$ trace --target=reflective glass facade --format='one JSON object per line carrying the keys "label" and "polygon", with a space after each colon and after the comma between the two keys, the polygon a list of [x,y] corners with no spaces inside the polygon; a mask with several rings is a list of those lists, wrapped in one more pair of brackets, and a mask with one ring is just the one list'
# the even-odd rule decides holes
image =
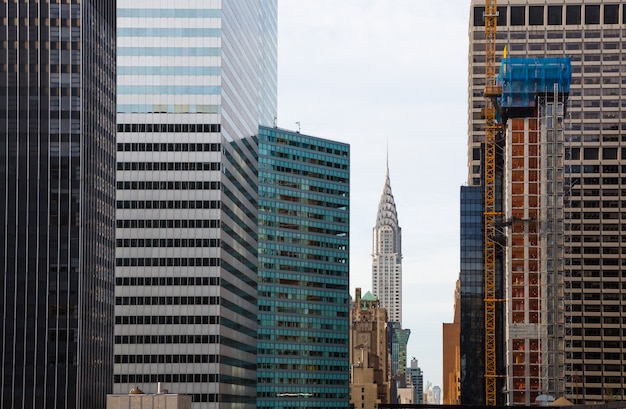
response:
{"label": "reflective glass facade", "polygon": [[266,409],[287,408],[348,408],[349,387],[349,145],[278,129],[261,127],[259,131],[259,273],[258,279],[259,303],[258,396],[257,407]]}
{"label": "reflective glass facade", "polygon": [[116,299],[115,364],[114,391],[122,394],[138,384],[147,393],[162,381],[169,391],[193,395],[193,408],[252,408],[256,406],[257,316],[257,134],[259,124],[270,124],[276,115],[276,1],[221,0],[163,2],[119,0],[118,39],[119,46],[118,105]]}
{"label": "reflective glass facade", "polygon": [[0,68],[0,227],[0,264],[3,270],[0,286],[0,407],[50,409],[89,408],[105,409],[105,395],[111,392],[112,381],[114,273],[115,83],[115,1],[52,2],[19,0],[3,2],[0,8]]}
{"label": "reflective glass facade", "polygon": [[460,352],[461,364],[460,397],[461,402],[471,403],[484,402],[485,396],[484,369],[485,365],[484,360],[484,303],[483,262],[482,231],[483,219],[482,196],[483,192],[481,186],[462,186],[460,202],[460,238],[460,299],[461,307]]}

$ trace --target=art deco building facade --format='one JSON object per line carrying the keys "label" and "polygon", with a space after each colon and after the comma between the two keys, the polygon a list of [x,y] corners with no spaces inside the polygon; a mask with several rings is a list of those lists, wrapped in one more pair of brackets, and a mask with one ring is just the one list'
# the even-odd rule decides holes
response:
{"label": "art deco building facade", "polygon": [[37,409],[104,408],[106,394],[111,391],[112,382],[114,273],[115,117],[115,1],[50,2],[50,1],[4,1],[0,9],[0,139],[0,264],[3,269],[0,285],[0,407]]}
{"label": "art deco building facade", "polygon": [[349,358],[349,145],[281,129],[261,127],[258,135],[259,153],[259,207],[258,332],[258,408],[272,409],[289,408],[344,408],[348,406]]}
{"label": "art deco building facade", "polygon": [[124,393],[137,384],[164,382],[169,388],[183,394],[193,394],[193,408],[256,408],[257,314],[257,134],[259,124],[271,124],[276,114],[276,89],[277,1],[204,1],[183,0],[159,3],[122,0],[118,1],[118,107],[116,297],[115,360],[114,393]]}
{"label": "art deco building facade", "polygon": [[[621,80],[623,46],[621,41],[626,9],[620,2],[588,1],[527,1],[507,0],[498,2],[498,51],[502,51],[506,44],[509,57],[571,57],[572,81],[566,113],[564,135],[564,191],[566,195],[563,202],[564,251],[562,281],[562,319],[553,320],[553,330],[563,332],[562,369],[564,379],[560,387],[553,381],[559,377],[554,373],[544,378],[538,392],[563,394],[574,403],[623,399],[625,387],[622,371],[624,360],[620,341],[624,326],[620,315],[624,305],[622,291],[624,263],[621,256],[623,223],[621,198],[625,195],[621,187],[626,170],[621,162],[626,158],[621,98],[624,86]],[[473,1],[470,8],[468,184],[481,185],[481,143],[484,134],[480,110],[484,104],[482,93],[485,68],[485,42],[482,16],[485,2]],[[530,291],[522,298],[526,304],[533,301]],[[529,391],[533,383],[526,383]]]}
{"label": "art deco building facade", "polygon": [[387,310],[389,322],[397,322],[401,328],[402,314],[402,263],[401,240],[401,229],[398,223],[396,207],[390,184],[389,169],[387,168],[386,178],[378,209],[375,227],[373,228],[372,269],[372,290],[374,295],[378,297],[382,307]]}
{"label": "art deco building facade", "polygon": [[381,403],[391,403],[391,371],[389,359],[387,320],[386,310],[380,306],[378,299],[368,292],[361,297],[361,289],[357,288],[350,311],[350,403],[352,407],[358,408],[375,409]]}

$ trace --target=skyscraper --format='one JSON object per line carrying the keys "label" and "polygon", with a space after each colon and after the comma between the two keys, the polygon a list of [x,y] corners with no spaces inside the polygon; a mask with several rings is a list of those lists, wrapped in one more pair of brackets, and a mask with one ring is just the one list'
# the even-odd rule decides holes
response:
{"label": "skyscraper", "polygon": [[372,285],[373,293],[379,300],[382,308],[387,310],[389,322],[395,322],[401,325],[402,315],[402,263],[401,240],[401,229],[398,222],[396,207],[390,184],[389,171],[387,167],[384,189],[379,203],[375,226],[373,230],[372,267]]}
{"label": "skyscraper", "polygon": [[413,402],[416,404],[424,404],[424,391],[423,372],[420,367],[419,368],[417,358],[413,357],[410,363],[410,367],[407,367],[407,374],[410,378],[414,389],[415,396]]}
{"label": "skyscraper", "polygon": [[0,239],[0,263],[3,269],[0,296],[0,408],[104,408],[106,393],[111,392],[114,281],[115,75],[115,1],[52,2],[18,0],[4,3],[0,9],[3,25],[0,31],[0,99],[0,225],[4,226]]}
{"label": "skyscraper", "polygon": [[460,343],[459,347],[460,359],[459,399],[461,403],[470,403],[484,402],[485,396],[484,367],[485,367],[484,318],[482,249],[482,221],[483,217],[482,202],[482,186],[462,186],[460,192],[460,284],[459,288],[460,318]]}
{"label": "skyscraper", "polygon": [[[564,231],[564,265],[562,274],[561,301],[554,306],[562,311],[562,318],[554,317],[552,330],[563,333],[561,361],[564,381],[557,385],[552,381],[559,378],[557,371],[542,377],[541,391],[550,394],[554,392],[576,402],[624,399],[625,384],[621,372],[624,362],[619,336],[624,328],[620,313],[624,306],[621,288],[624,265],[620,256],[622,223],[620,198],[624,193],[620,187],[626,169],[620,162],[626,154],[622,146],[625,140],[620,97],[624,87],[620,78],[622,45],[620,41],[626,10],[620,2],[519,1],[498,1],[498,50],[503,50],[505,43],[509,57],[571,57],[572,81],[565,117],[564,180],[563,223]],[[483,24],[484,1],[473,1],[470,10],[468,183],[476,186],[481,184],[481,159],[482,123],[479,112],[483,104],[484,68],[485,54]]]}
{"label": "skyscraper", "polygon": [[277,6],[275,0],[198,1],[184,0],[156,5],[128,0],[118,1],[118,112],[115,385],[115,393],[125,392],[137,384],[147,391],[160,380],[169,390],[193,395],[194,408],[251,408],[256,406],[257,314],[257,136],[259,124],[270,124],[276,114],[276,86]]}
{"label": "skyscraper", "polygon": [[503,238],[499,241],[504,247],[504,279],[506,286],[505,324],[508,336],[505,352],[507,401],[517,404],[531,404],[541,399],[553,399],[555,395],[562,395],[562,381],[563,327],[562,323],[563,283],[563,178],[564,141],[563,128],[568,125],[563,121],[564,107],[570,87],[571,66],[568,58],[507,58],[502,60],[501,74],[503,91],[501,100],[504,130],[504,197]]}
{"label": "skyscraper", "polygon": [[259,263],[258,396],[257,407],[267,409],[294,408],[344,408],[348,406],[349,382],[349,145],[281,129],[261,127],[259,131]]}

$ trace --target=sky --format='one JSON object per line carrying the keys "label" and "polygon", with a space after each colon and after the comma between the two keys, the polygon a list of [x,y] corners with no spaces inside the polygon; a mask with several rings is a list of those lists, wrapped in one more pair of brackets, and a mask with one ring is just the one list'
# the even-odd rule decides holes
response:
{"label": "sky", "polygon": [[350,294],[354,296],[355,288],[360,287],[364,293],[371,290],[372,232],[385,180],[387,155],[392,189],[402,230],[403,276],[403,327],[411,330],[407,353],[409,362],[415,356],[424,375],[424,381],[442,387],[442,322],[452,322],[455,285],[459,271],[459,193],[467,178],[467,73],[469,0],[278,0],[278,126],[313,136],[349,143],[351,148]]}

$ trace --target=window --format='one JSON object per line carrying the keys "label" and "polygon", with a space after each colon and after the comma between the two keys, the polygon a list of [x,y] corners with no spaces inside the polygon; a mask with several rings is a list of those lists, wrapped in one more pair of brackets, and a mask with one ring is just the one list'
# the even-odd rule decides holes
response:
{"label": "window", "polygon": [[498,15],[497,20],[497,26],[501,27],[507,25],[507,9],[506,5],[501,7],[497,7],[497,11]]}
{"label": "window", "polygon": [[604,5],[604,24],[618,24],[619,9],[619,5],[617,4],[606,4],[608,5]]}
{"label": "window", "polygon": [[560,6],[548,6],[548,25],[561,25],[562,23],[562,6],[558,5]]}
{"label": "window", "polygon": [[600,22],[600,5],[585,5],[585,24],[599,24]]}
{"label": "window", "polygon": [[511,6],[510,11],[510,25],[513,26],[521,26],[525,25],[525,6]]}
{"label": "window", "polygon": [[484,26],[484,18],[485,8],[483,7],[474,7],[474,26]]}
{"label": "window", "polygon": [[577,25],[581,24],[581,6],[579,5],[567,5],[566,8],[566,24],[569,25]]}
{"label": "window", "polygon": [[542,6],[529,6],[529,25],[543,25],[544,23],[544,7]]}
{"label": "window", "polygon": [[567,157],[571,160],[579,160],[580,158],[580,148],[566,148],[566,157]]}
{"label": "window", "polygon": [[598,158],[598,148],[584,148],[584,159],[587,160],[597,160]]}

